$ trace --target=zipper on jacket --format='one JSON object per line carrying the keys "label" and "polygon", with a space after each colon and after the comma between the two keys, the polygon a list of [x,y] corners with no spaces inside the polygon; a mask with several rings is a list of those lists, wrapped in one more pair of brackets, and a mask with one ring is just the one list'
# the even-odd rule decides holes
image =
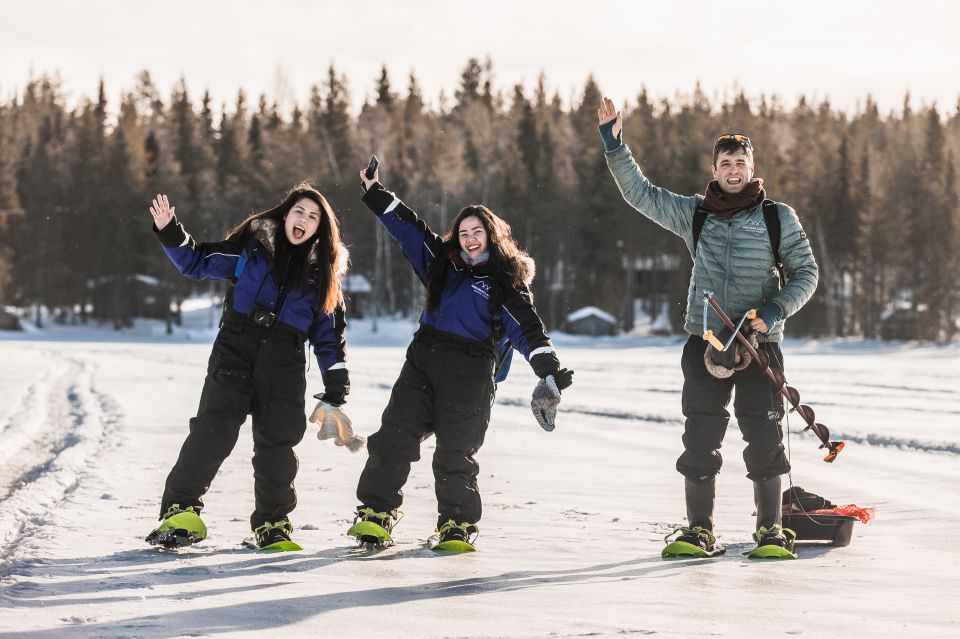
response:
{"label": "zipper on jacket", "polygon": [[726,220],[726,242],[723,268],[724,274],[723,298],[722,303],[723,307],[728,308],[728,293],[730,278],[730,261],[732,226],[732,218]]}

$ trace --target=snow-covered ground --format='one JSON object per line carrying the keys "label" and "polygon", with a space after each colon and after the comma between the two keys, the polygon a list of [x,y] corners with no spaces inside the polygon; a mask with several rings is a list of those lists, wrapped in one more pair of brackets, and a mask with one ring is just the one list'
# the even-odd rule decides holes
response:
{"label": "snow-covered ground", "polygon": [[[162,486],[196,408],[213,333],[201,315],[169,337],[161,324],[144,322],[124,334],[67,326],[0,337],[0,636],[33,638],[229,636],[234,637],[535,637],[657,635],[673,636],[960,637],[960,517],[956,507],[960,477],[960,348],[788,340],[785,347],[789,380],[846,448],[834,465],[823,463],[814,436],[798,434],[801,421],[792,418],[793,483],[838,502],[878,507],[875,521],[857,525],[850,547],[801,547],[799,562],[762,563],[742,558],[753,526],[751,488],[740,455],[743,443],[734,424],[726,437],[717,511],[719,537],[730,547],[726,555],[712,560],[664,561],[659,557],[664,535],[683,523],[682,479],[673,468],[681,445],[679,339],[630,336],[598,339],[557,336],[562,362],[576,370],[575,386],[565,393],[556,432],[539,430],[527,406],[535,378],[521,360],[500,389],[480,463],[485,510],[476,554],[440,557],[423,546],[435,522],[429,439],[408,484],[397,546],[375,555],[359,554],[345,535],[365,454],[354,455],[308,435],[297,450],[302,465],[297,481],[300,504],[292,516],[303,552],[265,555],[239,548],[253,504],[249,424],[206,497],[209,540],[178,553],[158,551],[141,540],[154,525]],[[348,410],[359,433],[375,431],[413,327],[409,322],[382,322],[376,334],[362,321],[351,327],[351,392]],[[308,393],[320,391],[320,375],[312,362]]]}

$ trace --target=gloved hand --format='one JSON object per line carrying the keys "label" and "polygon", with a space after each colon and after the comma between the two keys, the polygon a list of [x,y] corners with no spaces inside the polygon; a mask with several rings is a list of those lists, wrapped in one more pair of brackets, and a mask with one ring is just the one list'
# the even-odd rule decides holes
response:
{"label": "gloved hand", "polygon": [[351,421],[340,405],[335,405],[321,398],[310,416],[309,421],[320,426],[316,437],[321,441],[333,438],[336,446],[345,446],[352,452],[356,452],[365,446],[365,438],[354,434]]}
{"label": "gloved hand", "polygon": [[781,320],[783,316],[783,312],[780,306],[774,302],[770,302],[757,310],[757,318],[751,322],[751,327],[763,333],[769,332],[777,322]]}
{"label": "gloved hand", "polygon": [[[707,345],[707,352],[710,362],[707,362],[708,370],[716,377],[729,377],[733,372],[745,369],[751,361],[749,353],[738,340],[734,339],[728,348],[722,352],[717,350],[711,345]],[[716,336],[721,343],[726,344],[734,333],[731,329],[724,326]],[[740,332],[750,340],[752,344],[756,344],[756,337],[751,337],[753,330],[749,324],[744,324]],[[711,362],[725,371],[719,375],[717,371],[710,367]]]}
{"label": "gloved hand", "polygon": [[531,406],[534,416],[540,426],[548,432],[554,430],[557,411],[561,395],[561,389],[569,387],[572,383],[573,370],[561,369],[554,373],[546,375],[536,386],[532,394]]}

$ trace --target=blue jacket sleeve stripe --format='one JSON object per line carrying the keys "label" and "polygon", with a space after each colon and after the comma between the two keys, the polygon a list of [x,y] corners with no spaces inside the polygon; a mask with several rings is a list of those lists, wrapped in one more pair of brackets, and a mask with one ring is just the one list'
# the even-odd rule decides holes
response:
{"label": "blue jacket sleeve stripe", "polygon": [[503,298],[502,307],[505,314],[504,327],[508,337],[516,349],[523,354],[528,361],[535,355],[540,353],[553,352],[553,346],[546,334],[546,330],[533,304],[528,290],[519,291],[508,286],[501,289]]}
{"label": "blue jacket sleeve stripe", "polygon": [[425,282],[430,265],[442,245],[442,239],[430,229],[428,225],[411,210],[394,194],[386,190],[378,183],[369,189],[363,198],[368,207],[376,214],[380,222],[399,245],[404,255],[412,265],[423,283]]}
{"label": "blue jacket sleeve stripe", "polygon": [[174,219],[156,234],[164,246],[164,250],[182,275],[195,279],[227,279],[233,275],[240,252],[239,241],[235,239],[212,243],[198,243],[186,232],[181,223]]}
{"label": "blue jacket sleeve stripe", "polygon": [[414,268],[421,281],[425,281],[430,264],[435,256],[426,249],[425,236],[416,227],[403,220],[393,213],[387,213],[378,218],[388,232],[397,242],[402,252]]}
{"label": "blue jacket sleeve stripe", "polygon": [[322,375],[325,375],[329,371],[347,368],[346,361],[346,343],[345,339],[346,325],[345,315],[342,309],[338,309],[331,315],[317,315],[309,335]]}

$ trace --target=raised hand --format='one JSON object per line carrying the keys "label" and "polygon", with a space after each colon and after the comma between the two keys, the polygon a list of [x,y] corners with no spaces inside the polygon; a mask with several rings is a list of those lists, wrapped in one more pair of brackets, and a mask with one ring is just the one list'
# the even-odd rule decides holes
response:
{"label": "raised hand", "polygon": [[362,186],[365,193],[371,186],[379,181],[379,167],[375,170],[372,178],[367,178],[365,169],[360,169],[360,177]]}
{"label": "raised hand", "polygon": [[603,97],[597,111],[599,124],[603,125],[615,120],[612,131],[614,139],[619,137],[622,127],[623,117],[621,112],[617,110],[612,100],[607,97]]}
{"label": "raised hand", "polygon": [[175,214],[175,207],[171,207],[167,196],[159,193],[153,200],[150,208],[150,212],[153,217],[155,226],[158,230],[162,230],[173,218]]}

